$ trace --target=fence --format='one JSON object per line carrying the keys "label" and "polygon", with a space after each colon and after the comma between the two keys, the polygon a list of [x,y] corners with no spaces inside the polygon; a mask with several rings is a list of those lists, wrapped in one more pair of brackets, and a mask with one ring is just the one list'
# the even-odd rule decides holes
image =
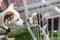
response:
{"label": "fence", "polygon": [[[59,13],[60,13],[60,9],[53,5],[58,4],[60,2],[60,0],[47,0],[45,1],[45,0],[42,0],[41,2],[35,3],[35,2],[37,2],[37,0],[31,0],[32,3],[34,3],[34,4],[30,4],[29,6],[27,3],[29,2],[27,0],[23,0],[24,8],[25,9],[26,23],[27,23],[27,28],[29,31],[32,37],[33,37],[33,40],[60,40],[60,25],[59,25],[60,24],[60,14]],[[42,27],[41,27],[41,22],[39,22],[40,24],[38,24],[38,22],[37,23],[30,24],[29,22],[27,22],[27,19],[32,20],[34,16],[34,14],[37,14],[38,13],[39,15],[38,15],[39,16],[39,21],[41,20],[44,20],[44,17],[46,19],[46,24],[44,24],[44,22],[42,22]],[[42,18],[40,18],[40,15],[42,16]],[[31,18],[31,19],[28,19]],[[36,17],[38,19],[37,17]],[[39,1],[39,0],[38,0]],[[31,21],[32,22],[32,21]],[[57,21],[57,22],[56,22]]]}

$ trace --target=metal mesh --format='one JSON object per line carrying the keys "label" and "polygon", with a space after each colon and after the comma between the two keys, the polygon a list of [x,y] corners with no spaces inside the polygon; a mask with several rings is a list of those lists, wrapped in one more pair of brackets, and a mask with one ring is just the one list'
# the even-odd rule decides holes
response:
{"label": "metal mesh", "polygon": [[[60,24],[59,26],[60,22],[60,18],[59,15],[60,17],[59,11],[60,13],[60,10],[55,6],[54,5],[60,2],[60,0],[55,1],[57,0],[45,0],[47,1],[43,0],[33,0],[29,1],[32,3],[30,4],[29,5],[27,0],[23,0],[24,7],[26,19],[27,26],[27,30],[28,29],[30,33],[33,38],[32,40],[60,40]],[[31,20],[32,20],[33,19],[34,22],[34,16],[31,14],[35,14],[33,13],[38,13],[36,15],[38,14],[38,17],[36,16],[36,21],[32,24],[30,24],[27,20],[28,18],[30,21],[29,17],[30,18],[32,18]],[[46,24],[45,22],[46,20]],[[42,17],[41,18],[41,16],[42,16]],[[31,22],[32,22],[32,21],[31,21]]]}

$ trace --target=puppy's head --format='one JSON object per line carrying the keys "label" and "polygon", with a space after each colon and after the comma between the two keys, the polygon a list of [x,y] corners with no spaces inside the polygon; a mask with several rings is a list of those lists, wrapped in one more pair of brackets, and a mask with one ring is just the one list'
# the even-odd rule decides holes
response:
{"label": "puppy's head", "polygon": [[24,21],[20,18],[20,14],[14,9],[14,5],[12,4],[4,11],[5,15],[4,17],[4,21],[5,25],[6,23],[11,24],[12,24],[12,23],[17,25],[20,26],[24,26]]}
{"label": "puppy's head", "polygon": [[31,17],[26,20],[31,24],[37,23],[37,13],[33,13]]}
{"label": "puppy's head", "polygon": [[46,19],[42,17],[42,15],[37,13],[33,13],[31,17],[27,20],[30,24],[37,24],[37,23],[42,25],[43,22],[45,25],[47,20]]}

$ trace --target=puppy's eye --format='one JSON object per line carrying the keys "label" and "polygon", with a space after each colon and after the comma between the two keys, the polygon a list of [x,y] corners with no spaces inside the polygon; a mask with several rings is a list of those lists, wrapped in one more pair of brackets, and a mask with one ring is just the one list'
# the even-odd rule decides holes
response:
{"label": "puppy's eye", "polygon": [[19,19],[15,20],[18,21],[19,21]]}

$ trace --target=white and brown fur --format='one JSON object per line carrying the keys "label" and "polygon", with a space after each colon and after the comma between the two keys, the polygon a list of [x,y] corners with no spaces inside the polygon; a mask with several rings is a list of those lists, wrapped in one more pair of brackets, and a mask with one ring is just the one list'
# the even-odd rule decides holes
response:
{"label": "white and brown fur", "polygon": [[[48,26],[48,30],[51,31],[51,19],[52,18],[48,19],[50,14],[49,13],[45,13],[42,17],[42,15],[37,13],[33,13],[31,17],[27,19],[29,20],[28,21],[31,25],[35,23],[33,22],[37,22],[45,31]],[[57,30],[58,28],[58,19],[60,18],[56,17],[58,18],[53,18],[54,20],[54,26],[53,30]],[[48,25],[46,25],[47,23],[48,21]]]}
{"label": "white and brown fur", "polygon": [[[12,23],[17,25],[20,26],[24,26],[24,22],[21,18],[19,12],[17,12],[14,8],[14,4],[13,3],[9,5],[7,9],[0,13],[0,26],[1,26],[8,31],[10,31],[10,29],[8,25],[8,24],[12,24]],[[6,36],[6,38],[7,38],[7,37]]]}
{"label": "white and brown fur", "polygon": [[42,28],[44,24],[45,25],[47,22],[48,21],[44,18],[43,18],[41,14],[33,13],[31,17],[27,20],[30,24],[39,23],[37,24],[41,25]]}
{"label": "white and brown fur", "polygon": [[24,26],[24,21],[20,18],[20,14],[14,9],[14,4],[13,3],[9,5],[8,8],[0,13],[0,26],[4,27],[7,31],[10,31],[10,29],[8,25],[8,24],[12,24],[12,23],[17,25],[20,26]]}
{"label": "white and brown fur", "polygon": [[20,18],[20,14],[14,9],[14,4],[13,3],[9,5],[7,9],[0,13],[0,20],[1,26],[2,24],[4,28],[7,29],[8,29],[8,25],[6,24],[12,24],[13,23],[20,26],[25,26],[23,25],[24,21]]}

